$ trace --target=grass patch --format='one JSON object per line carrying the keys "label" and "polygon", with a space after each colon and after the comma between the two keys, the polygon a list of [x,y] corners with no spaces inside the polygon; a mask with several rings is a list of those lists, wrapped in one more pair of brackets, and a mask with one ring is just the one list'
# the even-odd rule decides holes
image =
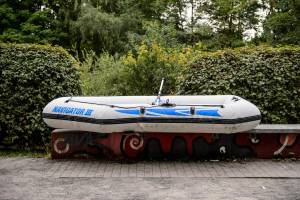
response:
{"label": "grass patch", "polygon": [[49,153],[48,153],[45,151],[28,150],[20,150],[4,149],[0,149],[0,157],[25,157],[42,158],[49,157]]}

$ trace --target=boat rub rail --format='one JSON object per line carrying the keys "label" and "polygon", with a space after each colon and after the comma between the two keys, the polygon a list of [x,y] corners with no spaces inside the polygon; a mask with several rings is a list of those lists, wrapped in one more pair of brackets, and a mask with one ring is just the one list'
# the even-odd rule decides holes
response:
{"label": "boat rub rail", "polygon": [[63,120],[81,122],[85,123],[98,124],[118,124],[139,123],[192,123],[213,124],[236,124],[249,122],[254,121],[261,120],[261,115],[257,115],[239,118],[231,119],[227,119],[205,118],[177,118],[145,117],[126,118],[110,119],[98,119],[80,116],[64,115],[61,114],[43,113],[43,118],[48,119],[52,119]]}

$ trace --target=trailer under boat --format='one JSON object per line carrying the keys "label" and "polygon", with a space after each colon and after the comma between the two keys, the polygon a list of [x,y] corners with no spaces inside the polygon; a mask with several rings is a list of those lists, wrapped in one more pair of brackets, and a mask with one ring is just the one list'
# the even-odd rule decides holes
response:
{"label": "trailer under boat", "polygon": [[149,133],[145,134],[137,133],[119,133],[103,134],[62,129],[55,129],[52,133],[51,152],[52,158],[56,159],[72,157],[82,153],[112,158],[131,159],[159,159],[163,158],[178,159],[192,158],[199,159],[237,158],[253,157],[262,158],[284,158],[291,157],[300,158],[300,125],[296,124],[261,124],[255,128],[245,132],[230,134],[191,133],[184,134],[174,133]]}

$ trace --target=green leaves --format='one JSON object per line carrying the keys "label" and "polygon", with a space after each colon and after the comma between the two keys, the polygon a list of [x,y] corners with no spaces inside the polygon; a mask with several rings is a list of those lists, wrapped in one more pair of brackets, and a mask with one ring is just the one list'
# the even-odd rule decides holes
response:
{"label": "green leaves", "polygon": [[50,131],[44,123],[41,116],[42,110],[46,104],[55,98],[62,96],[72,95],[76,95],[80,94],[79,75],[76,68],[78,64],[63,48],[38,45],[28,45],[0,44],[0,127],[1,135],[5,135],[5,144],[15,143],[24,148],[34,148],[38,146],[44,148],[46,143],[49,142]]}
{"label": "green leaves", "polygon": [[300,47],[290,47],[272,48],[265,46],[261,46],[253,48],[241,48],[233,50],[227,50],[203,55],[185,70],[183,77],[179,82],[179,94],[196,94],[200,95],[223,94],[230,94],[237,95],[249,100],[260,108],[263,118],[263,123],[300,123],[300,68]]}
{"label": "green leaves", "polygon": [[262,36],[268,43],[273,44],[295,44],[300,45],[300,19],[299,14],[300,2],[292,0],[283,0],[271,1],[267,1],[270,6],[269,14],[263,24],[264,31]]}

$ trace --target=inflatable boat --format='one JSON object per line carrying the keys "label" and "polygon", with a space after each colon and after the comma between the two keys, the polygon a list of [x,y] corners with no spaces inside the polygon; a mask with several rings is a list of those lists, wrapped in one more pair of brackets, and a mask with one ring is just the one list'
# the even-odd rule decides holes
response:
{"label": "inflatable boat", "polygon": [[231,95],[217,95],[215,96],[163,96],[158,98],[155,96],[117,96],[95,97],[61,97],[50,102],[43,110],[43,119],[48,126],[58,129],[65,129],[101,133],[118,133],[127,132],[150,133],[205,133],[228,134],[246,131],[253,129],[260,123],[261,117],[259,109],[253,104],[240,97]]}

